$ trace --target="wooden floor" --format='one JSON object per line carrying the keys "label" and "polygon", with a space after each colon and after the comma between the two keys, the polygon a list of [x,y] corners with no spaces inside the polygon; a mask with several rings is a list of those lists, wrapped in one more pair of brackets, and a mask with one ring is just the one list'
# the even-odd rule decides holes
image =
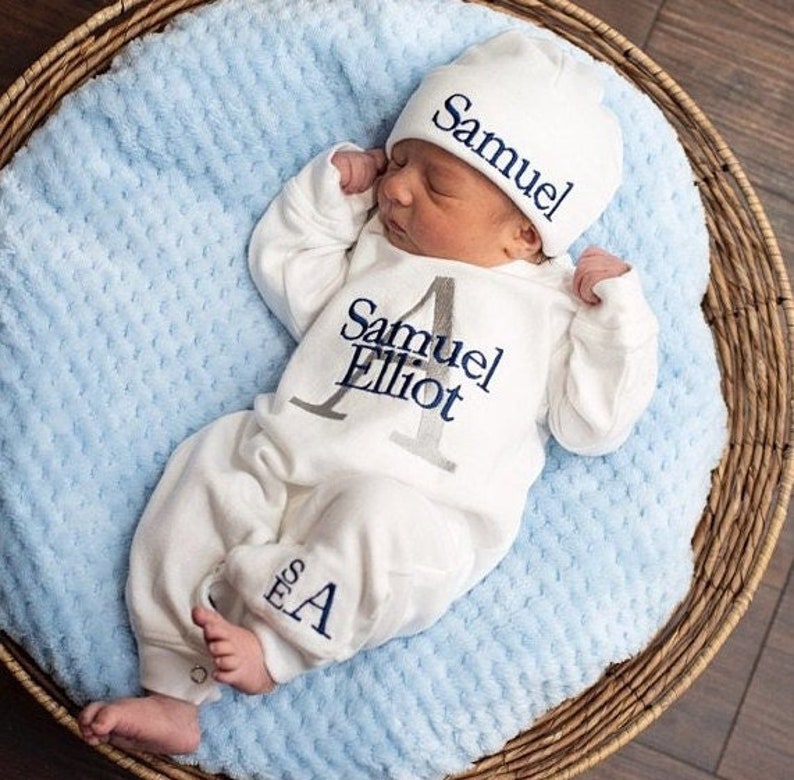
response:
{"label": "wooden floor", "polygon": [[[581,0],[580,4],[645,49],[698,103],[733,149],[760,196],[791,269],[794,254],[794,0]],[[794,774],[794,524],[790,519],[785,527],[773,561],[749,611],[705,673],[677,703],[634,742],[582,776],[586,780],[792,780]],[[10,780],[35,780],[129,778],[128,774],[98,756],[57,725],[16,683],[4,668],[0,672],[0,777]],[[53,43],[103,5],[102,0],[0,0],[0,92]]]}

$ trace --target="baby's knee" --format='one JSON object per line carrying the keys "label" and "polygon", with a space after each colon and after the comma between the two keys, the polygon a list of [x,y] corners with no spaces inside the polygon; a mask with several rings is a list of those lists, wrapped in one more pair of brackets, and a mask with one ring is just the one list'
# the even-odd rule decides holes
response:
{"label": "baby's knee", "polygon": [[340,480],[335,491],[334,501],[350,513],[373,513],[386,507],[418,511],[426,511],[429,503],[425,496],[416,488],[389,477],[377,475],[351,476]]}
{"label": "baby's knee", "polygon": [[411,533],[409,529],[423,527],[433,523],[438,512],[437,507],[417,489],[388,477],[378,476],[352,476],[341,479],[332,486],[322,489],[316,509],[321,523],[329,527],[343,524],[349,534],[357,530],[364,534],[376,529],[380,535]]}
{"label": "baby's knee", "polygon": [[463,513],[433,501],[416,488],[384,476],[348,477],[337,485],[330,500],[325,505],[320,523],[325,528],[321,533],[339,533],[348,538],[358,538],[360,546],[376,558],[391,560],[391,565],[403,570],[426,566],[443,570],[457,569],[470,555],[471,538],[467,520]]}

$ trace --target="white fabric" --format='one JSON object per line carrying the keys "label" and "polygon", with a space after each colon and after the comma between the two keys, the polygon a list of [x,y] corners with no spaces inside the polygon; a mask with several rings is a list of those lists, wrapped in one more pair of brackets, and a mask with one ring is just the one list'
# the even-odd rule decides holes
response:
{"label": "white fabric", "polygon": [[[271,674],[279,681],[432,624],[450,604],[495,566],[515,538],[529,487],[541,470],[549,430],[570,451],[597,455],[621,445],[653,393],[656,371],[656,322],[643,297],[635,270],[596,286],[603,303],[593,308],[582,303],[571,292],[572,269],[567,257],[538,266],[522,260],[489,270],[454,261],[408,255],[387,243],[376,216],[366,223],[372,193],[349,198],[341,193],[338,174],[330,162],[334,149],[315,159],[285,187],[256,226],[249,253],[252,276],[265,299],[300,341],[275,393],[257,397],[254,410],[220,419],[182,445],[174,456],[140,524],[133,548],[129,598],[146,680],[163,676],[147,666],[184,637],[193,648],[185,673],[202,664],[200,634],[188,623],[191,603],[212,603],[261,637]],[[181,697],[199,701],[210,695],[203,684],[194,695],[186,694],[184,673],[175,687]]]}
{"label": "white fabric", "polygon": [[545,254],[552,257],[562,254],[604,211],[621,181],[623,152],[621,130],[615,117],[601,102],[604,90],[595,65],[575,60],[552,41],[533,38],[515,29],[470,47],[454,62],[428,73],[403,110],[387,140],[387,151],[402,138],[419,138],[439,145],[483,173],[510,197],[540,232]]}

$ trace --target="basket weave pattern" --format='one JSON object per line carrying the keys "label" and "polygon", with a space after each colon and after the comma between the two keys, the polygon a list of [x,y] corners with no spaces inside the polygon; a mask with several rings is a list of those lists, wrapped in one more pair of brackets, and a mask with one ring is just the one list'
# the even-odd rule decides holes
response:
{"label": "basket weave pattern", "polygon": [[[791,412],[792,302],[787,274],[776,241],[759,202],[738,162],[698,107],[659,66],[609,26],[566,0],[475,0],[487,6],[544,26],[617,69],[655,102],[678,134],[688,158],[704,204],[710,238],[711,274],[702,310],[715,340],[730,428],[729,446],[713,475],[711,491],[693,540],[695,575],[687,597],[660,633],[638,657],[611,667],[595,686],[560,705],[461,778],[565,779],[580,774],[633,738],[678,698],[712,659],[746,609],[759,584],[784,521],[792,485]],[[121,0],[99,12],[40,58],[0,98],[0,166],[4,165],[65,94],[104,69],[129,40],[162,28],[172,17],[207,0]],[[75,707],[25,653],[0,632],[0,658],[34,697],[62,724],[76,733]],[[205,773],[150,756],[131,755],[105,745],[99,749],[131,773],[142,778],[209,778]]]}

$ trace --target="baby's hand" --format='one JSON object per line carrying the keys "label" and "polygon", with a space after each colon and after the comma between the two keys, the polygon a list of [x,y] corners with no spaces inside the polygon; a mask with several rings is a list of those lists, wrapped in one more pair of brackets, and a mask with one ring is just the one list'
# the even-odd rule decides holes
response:
{"label": "baby's hand", "polygon": [[580,256],[573,278],[573,292],[585,303],[593,305],[599,304],[601,299],[593,292],[594,286],[600,281],[622,275],[630,270],[630,266],[615,256],[597,247],[590,246]]}
{"label": "baby's hand", "polygon": [[332,157],[331,162],[340,171],[340,185],[344,193],[349,195],[363,192],[372,187],[379,174],[384,171],[387,163],[385,152],[381,149],[372,149],[367,151],[347,150],[337,151]]}

